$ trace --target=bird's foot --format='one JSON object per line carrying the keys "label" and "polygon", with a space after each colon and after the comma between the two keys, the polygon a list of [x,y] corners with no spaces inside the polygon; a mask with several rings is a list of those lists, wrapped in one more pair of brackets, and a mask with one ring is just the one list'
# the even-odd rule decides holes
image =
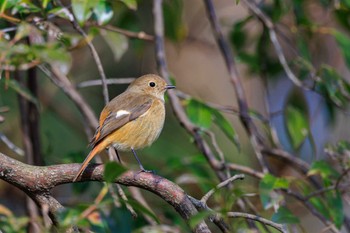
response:
{"label": "bird's foot", "polygon": [[147,173],[156,174],[154,170],[147,170],[143,168],[141,168],[138,173],[144,172]]}

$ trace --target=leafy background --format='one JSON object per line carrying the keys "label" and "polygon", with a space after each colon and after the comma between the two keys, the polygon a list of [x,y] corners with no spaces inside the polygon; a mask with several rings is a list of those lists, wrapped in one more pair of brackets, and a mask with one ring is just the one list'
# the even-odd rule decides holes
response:
{"label": "leafy background", "polygon": [[[349,30],[350,4],[349,0],[327,1],[279,0],[261,1],[256,5],[273,22],[273,28],[269,28],[248,9],[245,1],[216,0],[214,4],[224,36],[229,43],[237,64],[249,104],[249,113],[268,146],[280,148],[311,165],[306,174],[299,174],[294,166],[277,159],[269,159],[270,172],[261,179],[247,177],[232,188],[217,191],[210,205],[220,212],[239,210],[242,198],[248,199],[251,206],[243,212],[253,212],[279,223],[285,223],[296,232],[319,232],[324,228],[319,219],[311,214],[303,204],[285,194],[282,190],[293,190],[308,200],[313,208],[343,232],[349,232],[349,195],[345,188],[349,181],[349,129],[348,118],[350,50]],[[33,93],[25,84],[31,79],[28,69],[43,64],[58,68],[76,86],[85,81],[99,79],[100,74],[87,45],[89,40],[95,46],[108,78],[134,78],[146,73],[157,73],[153,40],[136,39],[123,31],[153,35],[152,1],[86,1],[82,0],[62,1],[63,7],[56,1],[0,0],[0,61],[1,69],[0,92],[0,133],[23,149],[18,95],[32,103],[38,110],[40,117],[40,147],[44,164],[81,162],[89,151],[85,124],[78,109],[60,88],[55,85],[40,69],[36,68],[38,94]],[[168,66],[189,119],[199,128],[202,136],[228,162],[261,170],[244,128],[240,122],[235,94],[221,53],[216,42],[202,1],[184,1],[176,0],[163,2]],[[187,192],[198,199],[219,182],[206,160],[193,143],[193,139],[179,124],[167,105],[167,118],[163,132],[155,144],[139,153],[145,167],[179,184]],[[57,187],[54,191],[56,197],[67,208],[60,216],[61,226],[66,227],[73,223],[97,232],[140,232],[149,230],[149,223],[141,216],[134,220],[123,202],[120,208],[116,208],[108,191],[93,213],[86,218],[81,218],[83,212],[107,186],[97,183],[85,183]],[[27,223],[24,194],[4,182],[0,182],[0,229],[6,232],[25,232]],[[175,211],[152,194],[141,191],[153,210],[148,210],[129,196],[130,204],[140,213],[144,213],[159,222],[170,227],[173,232],[188,232],[188,228]],[[101,85],[77,89],[98,115],[104,105]],[[302,88],[296,86],[287,75],[271,40],[271,30],[276,32],[288,65],[302,84]],[[228,220],[233,228],[243,232],[252,226],[243,219]],[[138,169],[131,153],[122,153],[122,159],[129,169]],[[25,158],[7,147],[5,143],[0,142],[0,151],[21,160]],[[73,13],[79,25],[87,33],[84,38],[72,25],[69,10]],[[127,87],[123,85],[109,85],[110,96],[116,96]],[[310,183],[309,177],[314,177],[323,187],[316,187]],[[269,232],[260,224],[256,224],[258,231]],[[314,195],[315,191],[329,188],[329,190]],[[212,141],[211,134],[215,135],[217,146]]]}

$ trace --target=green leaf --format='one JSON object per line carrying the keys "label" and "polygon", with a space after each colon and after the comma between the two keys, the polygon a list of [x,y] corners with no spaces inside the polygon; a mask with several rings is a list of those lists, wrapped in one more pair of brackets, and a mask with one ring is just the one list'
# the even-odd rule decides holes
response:
{"label": "green leaf", "polygon": [[281,206],[276,213],[274,213],[271,219],[274,222],[284,224],[298,224],[300,221],[287,207]]}
{"label": "green leaf", "polygon": [[41,45],[41,44],[34,45],[30,47],[31,51],[36,55],[36,57],[40,59],[40,61],[48,63],[54,65],[54,66],[59,68],[63,74],[67,74],[69,71],[71,67],[71,56],[69,52],[63,48],[57,43],[52,43],[54,44],[48,43],[50,44],[45,44]]}
{"label": "green leaf", "polygon": [[329,207],[329,212],[332,220],[335,224],[338,229],[340,229],[343,223],[345,215],[344,214],[343,203],[341,194],[337,191],[331,191],[333,192],[328,192],[326,195],[326,200]]}
{"label": "green leaf", "polygon": [[64,19],[66,19],[70,21],[73,21],[73,19],[72,15],[67,8],[59,7],[57,7],[52,9],[47,13],[50,14],[56,15]]}
{"label": "green leaf", "polygon": [[111,183],[115,181],[115,179],[127,170],[127,169],[120,164],[116,162],[109,162],[107,163],[106,163],[104,171],[104,177],[106,181],[107,182]]}
{"label": "green leaf", "polygon": [[310,169],[308,173],[309,176],[313,175],[318,174],[324,179],[336,179],[340,176],[338,172],[327,162],[323,160],[318,160],[320,161],[314,161],[312,164]]}
{"label": "green leaf", "polygon": [[23,87],[20,83],[13,79],[1,79],[0,82],[4,83],[6,86],[12,89],[24,98],[34,104],[38,110],[40,109],[40,105],[38,100],[27,88]]}
{"label": "green leaf", "polygon": [[187,29],[186,25],[183,20],[183,4],[182,0],[172,0],[170,1],[164,1],[163,6],[163,14],[165,27],[165,33],[166,37],[175,42],[177,42],[181,41],[186,38],[187,33]]}
{"label": "green leaf", "polygon": [[339,47],[340,47],[340,51],[342,52],[343,56],[348,67],[349,69],[350,67],[350,38],[341,32],[337,30],[333,29],[331,32],[332,34],[335,38],[337,42]]}
{"label": "green leaf", "polygon": [[90,18],[92,14],[92,10],[96,7],[99,2],[99,0],[72,0],[72,9],[75,16],[79,24],[82,25]]}
{"label": "green leaf", "polygon": [[215,109],[212,109],[212,112],[214,116],[214,121],[215,123],[223,132],[239,149],[240,146],[239,141],[236,132],[229,121],[222,115],[222,113]]}
{"label": "green leaf", "polygon": [[235,23],[233,26],[233,28],[230,34],[230,38],[231,42],[234,47],[236,51],[240,51],[243,49],[247,42],[247,36],[245,32],[243,31],[243,27],[245,26],[247,22],[249,22],[251,18],[253,17],[249,16],[248,17]]}
{"label": "green leaf", "polygon": [[128,8],[133,10],[137,10],[137,0],[121,0],[121,2],[123,2]]}
{"label": "green leaf", "polygon": [[227,119],[223,115],[220,111],[207,105],[206,104],[195,99],[191,99],[187,101],[186,110],[188,116],[191,122],[197,126],[203,129],[208,129],[212,125],[213,121],[223,132],[238,148],[240,147],[238,137],[235,130]]}
{"label": "green leaf", "polygon": [[319,92],[324,93],[325,93],[326,98],[327,97],[334,103],[338,106],[343,106],[349,103],[348,99],[350,98],[350,84],[345,81],[332,66],[322,65],[319,71],[319,75],[321,79],[321,80],[318,81],[317,86],[316,86]]}
{"label": "green leaf", "polygon": [[285,178],[278,178],[270,174],[266,174],[261,180],[259,184],[259,192],[261,201],[265,209],[270,208],[268,207],[279,205],[279,203],[283,200],[283,196],[273,191],[275,189],[283,188],[286,189],[289,187],[289,181]]}
{"label": "green leaf", "polygon": [[106,42],[109,46],[112,52],[113,52],[114,58],[116,62],[120,60],[127,50],[129,46],[129,41],[127,37],[121,34],[113,32],[106,30],[100,29],[100,32],[102,36],[105,40]]}
{"label": "green leaf", "polygon": [[112,18],[114,13],[109,2],[105,1],[100,1],[93,10],[95,16],[98,24],[101,25],[108,23]]}
{"label": "green leaf", "polygon": [[186,107],[187,114],[191,122],[198,126],[202,128],[207,129],[211,126],[213,117],[212,114],[212,109],[206,105],[194,99],[190,99],[187,103],[187,109]]}
{"label": "green leaf", "polygon": [[39,12],[41,11],[40,7],[39,7],[32,3],[28,1],[19,1],[12,9],[11,14],[14,15],[18,13],[25,14],[30,14],[34,13]]}
{"label": "green leaf", "polygon": [[330,191],[325,194],[325,198],[321,199],[320,197],[314,197],[310,198],[310,202],[323,216],[329,220],[333,221],[337,228],[340,229],[343,223],[344,219],[344,212],[343,207],[342,198],[339,192],[337,191]]}
{"label": "green leaf", "polygon": [[33,26],[27,23],[23,22],[21,23],[20,23],[17,29],[16,34],[14,38],[17,41],[27,36],[28,36],[31,31]]}
{"label": "green leaf", "polygon": [[292,105],[291,105],[287,107],[285,111],[285,115],[288,132],[291,138],[292,144],[295,149],[299,148],[302,143],[303,143],[305,139],[309,134],[309,123],[307,117],[303,111],[299,108],[296,107]]}

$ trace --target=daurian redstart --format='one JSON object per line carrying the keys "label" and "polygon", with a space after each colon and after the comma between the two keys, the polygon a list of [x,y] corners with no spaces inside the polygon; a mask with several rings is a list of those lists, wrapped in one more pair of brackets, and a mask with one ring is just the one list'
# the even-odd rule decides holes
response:
{"label": "daurian redstart", "polygon": [[131,150],[139,164],[141,171],[146,171],[143,167],[136,154],[135,150],[151,145],[158,137],[164,125],[165,115],[164,94],[167,89],[175,88],[175,86],[169,85],[159,76],[152,74],[148,74],[138,78],[130,84],[126,91],[117,96],[108,103],[101,112],[99,120],[99,126],[90,144],[93,148],[84,161],[73,181],[76,181],[80,176],[94,156],[110,146],[114,147],[118,150],[126,151]]}

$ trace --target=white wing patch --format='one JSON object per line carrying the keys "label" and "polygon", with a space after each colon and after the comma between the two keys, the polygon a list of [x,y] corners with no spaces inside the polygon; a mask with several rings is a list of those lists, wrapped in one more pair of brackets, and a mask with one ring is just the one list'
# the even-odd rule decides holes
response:
{"label": "white wing patch", "polygon": [[114,117],[119,118],[119,117],[124,115],[128,115],[131,113],[129,111],[123,110],[119,110],[116,114],[116,116]]}

